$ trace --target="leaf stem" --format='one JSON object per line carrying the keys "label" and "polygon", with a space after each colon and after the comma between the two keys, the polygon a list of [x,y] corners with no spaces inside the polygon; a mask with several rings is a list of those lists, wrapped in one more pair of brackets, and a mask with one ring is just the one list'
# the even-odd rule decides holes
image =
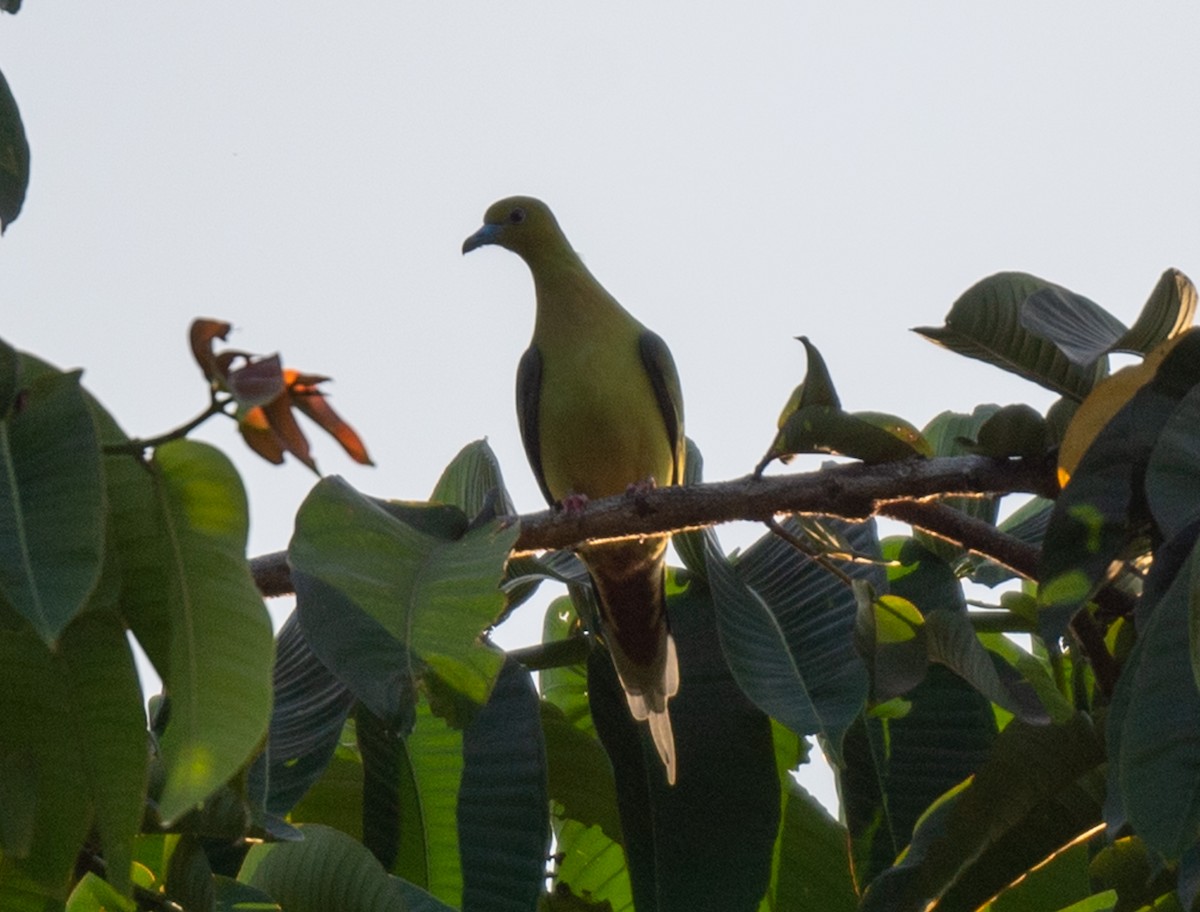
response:
{"label": "leaf stem", "polygon": [[210,418],[218,414],[228,414],[226,408],[233,401],[232,397],[220,397],[214,388],[208,407],[188,422],[172,430],[151,438],[133,438],[124,443],[107,445],[102,448],[105,455],[131,455],[138,458],[143,458],[146,451],[155,448],[173,440],[182,439]]}

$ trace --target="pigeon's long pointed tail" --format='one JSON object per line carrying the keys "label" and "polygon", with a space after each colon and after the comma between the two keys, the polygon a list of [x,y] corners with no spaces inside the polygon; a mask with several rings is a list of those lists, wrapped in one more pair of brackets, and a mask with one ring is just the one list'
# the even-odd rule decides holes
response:
{"label": "pigeon's long pointed tail", "polygon": [[661,538],[592,547],[584,556],[595,581],[605,625],[604,634],[633,717],[647,722],[670,784],[675,784],[677,772],[676,753],[668,703],[679,690],[680,676],[675,644],[668,630],[664,586],[664,556],[666,540]]}

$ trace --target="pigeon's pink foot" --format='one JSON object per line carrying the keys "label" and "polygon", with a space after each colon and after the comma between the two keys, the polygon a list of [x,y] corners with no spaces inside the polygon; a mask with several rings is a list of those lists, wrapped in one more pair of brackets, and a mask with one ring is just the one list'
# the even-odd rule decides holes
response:
{"label": "pigeon's pink foot", "polygon": [[583,513],[590,501],[586,495],[573,493],[568,495],[561,500],[561,509],[566,513],[572,515],[577,515]]}
{"label": "pigeon's pink foot", "polygon": [[636,497],[647,493],[656,489],[657,485],[653,475],[641,480],[630,484],[626,490],[626,496]]}

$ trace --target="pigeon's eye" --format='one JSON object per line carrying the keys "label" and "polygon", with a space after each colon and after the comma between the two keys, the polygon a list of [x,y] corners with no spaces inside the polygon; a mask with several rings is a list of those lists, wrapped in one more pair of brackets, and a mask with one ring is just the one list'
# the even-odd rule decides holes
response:
{"label": "pigeon's eye", "polygon": [[519,207],[512,210],[507,218],[510,224],[520,224],[526,219],[526,212],[524,208]]}

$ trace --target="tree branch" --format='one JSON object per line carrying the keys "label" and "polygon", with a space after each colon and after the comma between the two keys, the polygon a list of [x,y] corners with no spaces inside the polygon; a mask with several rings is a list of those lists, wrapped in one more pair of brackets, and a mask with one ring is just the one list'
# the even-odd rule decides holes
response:
{"label": "tree branch", "polygon": [[[1036,570],[1035,548],[1026,553],[1012,546],[1014,540],[979,521],[977,527],[950,524],[955,512],[936,504],[912,503],[943,494],[978,494],[1034,493],[1053,498],[1058,493],[1052,459],[995,459],[978,455],[906,460],[878,465],[855,463],[829,466],[814,472],[756,478],[748,476],[730,481],[638,491],[589,503],[584,511],[570,513],[552,510],[508,518],[522,527],[515,550],[519,552],[567,548],[589,540],[624,538],[664,532],[677,532],[737,520],[768,522],[777,514],[798,513],[830,515],[859,521],[881,512],[903,519],[904,512],[914,516],[912,522],[954,539],[959,532],[973,536],[967,546],[1002,562],[1028,577]],[[285,551],[255,557],[250,564],[257,586],[266,597],[292,593]]]}

